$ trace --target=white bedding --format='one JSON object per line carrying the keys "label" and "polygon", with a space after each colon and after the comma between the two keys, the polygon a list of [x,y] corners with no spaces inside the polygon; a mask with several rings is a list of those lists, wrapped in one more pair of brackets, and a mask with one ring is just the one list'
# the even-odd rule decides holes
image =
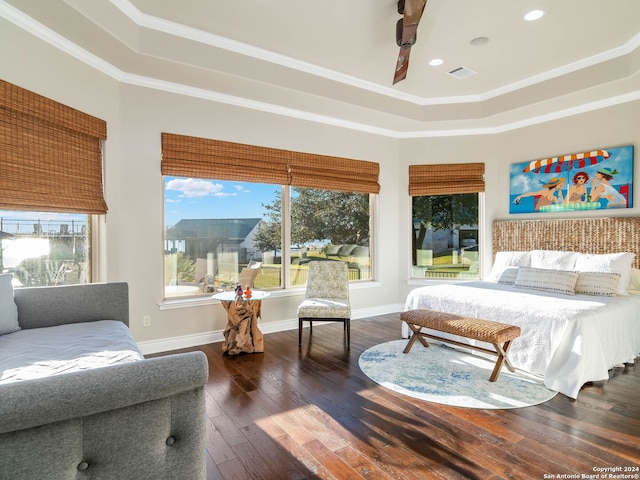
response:
{"label": "white bedding", "polygon": [[124,323],[112,320],[97,321],[62,325],[51,327],[20,330],[16,332],[0,336],[0,384],[32,379],[140,360],[144,358]]}
{"label": "white bedding", "polygon": [[[640,352],[640,296],[614,296],[566,295],[519,288],[509,285],[485,281],[419,287],[408,294],[404,310],[427,308],[521,326],[522,334],[512,344],[508,355],[515,367],[531,373],[544,376],[545,386],[575,399],[584,382],[609,379],[608,370],[618,364],[632,362]],[[408,337],[408,327],[403,323],[403,336]]]}

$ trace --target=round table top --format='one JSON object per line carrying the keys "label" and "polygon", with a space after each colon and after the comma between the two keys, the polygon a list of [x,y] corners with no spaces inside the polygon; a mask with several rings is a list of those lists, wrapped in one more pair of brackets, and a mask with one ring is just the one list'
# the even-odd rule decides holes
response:
{"label": "round table top", "polygon": [[[212,298],[217,300],[224,301],[234,301],[237,299],[236,295],[234,291],[223,291],[225,292],[220,292],[213,295]],[[244,301],[251,300],[261,300],[270,296],[270,292],[261,291],[257,290],[252,290],[252,294],[250,298],[244,297],[240,298]]]}

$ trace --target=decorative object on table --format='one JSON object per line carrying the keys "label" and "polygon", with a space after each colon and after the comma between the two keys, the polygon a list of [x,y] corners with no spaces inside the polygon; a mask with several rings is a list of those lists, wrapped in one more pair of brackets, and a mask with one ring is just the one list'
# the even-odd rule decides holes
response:
{"label": "decorative object on table", "polygon": [[310,261],[305,299],[298,307],[299,329],[299,344],[302,344],[302,327],[303,321],[309,321],[310,325],[309,334],[311,335],[313,321],[340,321],[344,323],[345,338],[348,349],[350,345],[350,321],[351,311],[349,299],[349,290],[348,267],[346,263],[341,261]]}
{"label": "decorative object on table", "polygon": [[235,291],[216,293],[212,298],[220,301],[227,314],[227,324],[223,333],[225,339],[222,344],[222,352],[228,355],[236,355],[242,353],[257,353],[264,352],[264,344],[263,335],[258,326],[258,321],[261,316],[261,300],[269,296],[269,292],[257,291],[252,292],[250,298],[245,298],[241,285],[239,298]]}
{"label": "decorative object on table", "polygon": [[252,292],[249,285],[246,285],[244,292],[244,297],[248,299],[250,299],[252,296]]}
{"label": "decorative object on table", "polygon": [[536,376],[517,370],[513,372],[505,371],[501,374],[499,382],[489,382],[487,379],[494,367],[494,360],[436,343],[432,343],[430,348],[413,349],[407,354],[402,353],[406,345],[406,340],[395,340],[371,347],[360,355],[359,364],[362,371],[372,380],[384,387],[399,393],[426,401],[458,407],[485,409],[508,409],[525,407],[543,403],[554,397],[557,393],[546,388],[541,377]]}
{"label": "decorative object on table", "polygon": [[243,297],[243,291],[242,287],[240,283],[239,282],[236,286],[235,290],[236,296],[239,299]]}
{"label": "decorative object on table", "polygon": [[634,147],[631,145],[622,147],[578,153],[513,164],[510,169],[510,213],[555,212],[565,212],[619,208],[631,208],[633,204],[633,177]]}

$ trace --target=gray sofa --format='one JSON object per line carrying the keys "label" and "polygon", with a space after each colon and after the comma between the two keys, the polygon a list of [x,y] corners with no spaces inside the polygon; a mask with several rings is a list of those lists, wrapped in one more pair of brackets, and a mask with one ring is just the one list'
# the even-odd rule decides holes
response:
{"label": "gray sofa", "polygon": [[[144,480],[179,479],[205,479],[205,411],[204,386],[208,377],[208,361],[201,351],[144,359],[138,349],[139,358],[111,365],[0,384],[0,478],[15,480],[56,479]],[[20,331],[1,336],[5,346],[13,344],[11,335],[25,339],[32,335],[46,338],[47,328],[83,328],[85,333],[97,325],[118,326],[125,336],[130,336],[128,328],[123,328],[119,322],[129,325],[128,288],[126,282],[15,289]],[[61,347],[65,358],[73,357],[73,352]],[[83,337],[82,342],[91,346],[91,339]],[[131,342],[137,350],[132,338],[122,338]],[[0,343],[0,358],[3,353]]]}

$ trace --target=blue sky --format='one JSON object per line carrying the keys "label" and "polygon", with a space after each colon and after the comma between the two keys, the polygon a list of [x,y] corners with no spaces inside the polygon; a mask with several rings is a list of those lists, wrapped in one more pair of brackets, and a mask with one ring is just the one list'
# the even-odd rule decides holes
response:
{"label": "blue sky", "polygon": [[260,184],[245,182],[231,182],[193,178],[173,177],[166,176],[164,180],[165,186],[165,225],[170,226],[185,218],[262,218],[264,212],[263,203],[268,204],[275,198],[275,192],[281,190],[279,185]]}

